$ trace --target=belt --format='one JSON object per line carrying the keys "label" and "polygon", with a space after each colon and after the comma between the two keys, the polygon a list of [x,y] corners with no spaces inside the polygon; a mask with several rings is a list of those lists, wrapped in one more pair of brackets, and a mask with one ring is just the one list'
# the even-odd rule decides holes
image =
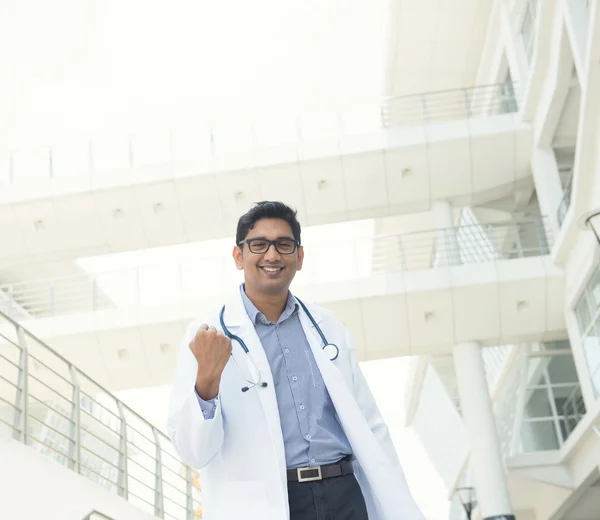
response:
{"label": "belt", "polygon": [[305,482],[321,480],[329,478],[343,476],[353,474],[353,468],[352,463],[348,460],[342,460],[336,463],[320,466],[299,468],[287,470],[287,478],[288,482]]}

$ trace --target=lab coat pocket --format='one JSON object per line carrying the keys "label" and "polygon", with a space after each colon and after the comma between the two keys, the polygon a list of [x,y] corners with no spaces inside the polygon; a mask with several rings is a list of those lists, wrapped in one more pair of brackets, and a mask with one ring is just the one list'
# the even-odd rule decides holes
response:
{"label": "lab coat pocket", "polygon": [[261,481],[233,481],[224,484],[217,507],[218,516],[218,520],[236,520],[240,519],[249,520],[262,520],[270,518],[270,513],[266,495],[265,484]]}

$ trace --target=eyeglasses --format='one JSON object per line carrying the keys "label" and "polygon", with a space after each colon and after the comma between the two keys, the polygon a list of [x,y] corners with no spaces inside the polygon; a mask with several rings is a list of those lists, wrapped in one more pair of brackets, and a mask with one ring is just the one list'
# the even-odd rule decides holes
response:
{"label": "eyeglasses", "polygon": [[279,254],[286,255],[293,254],[299,245],[297,240],[286,238],[282,238],[274,240],[270,240],[261,238],[256,238],[252,239],[247,239],[238,243],[239,246],[247,244],[251,253],[256,254],[265,254],[270,249],[271,245],[274,245],[276,250]]}

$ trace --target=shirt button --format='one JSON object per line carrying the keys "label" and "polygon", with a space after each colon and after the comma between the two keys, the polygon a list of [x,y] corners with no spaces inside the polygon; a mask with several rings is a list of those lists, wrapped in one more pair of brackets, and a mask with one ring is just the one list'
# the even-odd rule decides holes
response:
{"label": "shirt button", "polygon": [[286,348],[284,351],[287,355],[288,354],[290,353],[289,349]]}
{"label": "shirt button", "polygon": [[297,382],[298,378],[295,376],[293,376],[292,379],[292,381]]}
{"label": "shirt button", "polygon": [[313,464],[315,464],[316,463],[316,459],[312,458],[310,462]]}
{"label": "shirt button", "polygon": [[207,416],[208,415],[208,411],[204,410],[203,413],[204,416]]}
{"label": "shirt button", "polygon": [[311,435],[310,434],[306,434],[305,437],[306,440],[310,440],[311,439]]}
{"label": "shirt button", "polygon": [[299,406],[300,410],[304,410],[305,408],[306,407],[302,404]]}

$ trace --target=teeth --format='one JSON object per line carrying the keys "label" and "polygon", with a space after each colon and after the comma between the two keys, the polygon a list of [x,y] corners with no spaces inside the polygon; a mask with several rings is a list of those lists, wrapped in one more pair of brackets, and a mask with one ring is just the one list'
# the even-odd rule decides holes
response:
{"label": "teeth", "polygon": [[270,272],[275,272],[280,270],[281,268],[263,267],[261,268],[264,270]]}

